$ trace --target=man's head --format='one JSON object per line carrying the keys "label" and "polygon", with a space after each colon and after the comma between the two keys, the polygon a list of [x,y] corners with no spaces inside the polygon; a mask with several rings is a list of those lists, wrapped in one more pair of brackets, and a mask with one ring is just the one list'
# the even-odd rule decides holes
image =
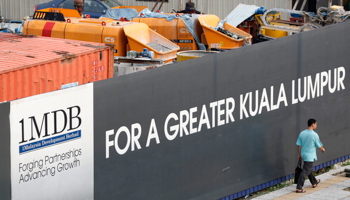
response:
{"label": "man's head", "polygon": [[195,10],[195,4],[192,2],[187,2],[186,5],[185,9],[188,10]]}
{"label": "man's head", "polygon": [[83,6],[84,2],[83,4],[83,0],[74,0],[74,5],[75,9],[79,11],[80,14],[82,14]]}
{"label": "man's head", "polygon": [[317,127],[317,121],[314,119],[310,119],[308,121],[308,125],[309,129],[312,128],[310,129],[315,130]]}

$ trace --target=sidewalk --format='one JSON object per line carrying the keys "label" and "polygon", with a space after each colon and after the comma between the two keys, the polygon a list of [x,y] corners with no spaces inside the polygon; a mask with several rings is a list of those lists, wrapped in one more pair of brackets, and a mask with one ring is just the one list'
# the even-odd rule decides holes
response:
{"label": "sidewalk", "polygon": [[350,200],[350,191],[343,190],[350,187],[350,178],[338,176],[333,175],[333,174],[344,171],[345,168],[350,169],[350,166],[344,166],[346,167],[341,167],[337,169],[333,169],[328,172],[318,176],[315,178],[322,180],[316,188],[311,188],[311,184],[308,179],[305,182],[304,189],[307,191],[304,193],[296,193],[296,184],[283,188],[252,199],[257,200],[271,200],[269,199],[284,200],[294,199],[303,200]]}

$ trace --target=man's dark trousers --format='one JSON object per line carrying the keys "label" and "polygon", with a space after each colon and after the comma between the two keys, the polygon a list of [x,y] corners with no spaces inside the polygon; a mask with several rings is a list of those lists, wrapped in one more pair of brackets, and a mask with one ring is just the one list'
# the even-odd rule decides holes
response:
{"label": "man's dark trousers", "polygon": [[314,185],[318,182],[317,181],[313,173],[313,162],[305,162],[304,160],[304,165],[301,173],[298,180],[297,189],[300,190],[301,190],[304,185],[305,180],[308,175],[308,177],[312,185]]}

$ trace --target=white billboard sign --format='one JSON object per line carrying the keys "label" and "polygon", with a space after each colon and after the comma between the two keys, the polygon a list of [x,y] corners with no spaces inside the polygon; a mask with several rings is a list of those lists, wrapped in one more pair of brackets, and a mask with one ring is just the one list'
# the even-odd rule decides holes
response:
{"label": "white billboard sign", "polygon": [[11,127],[11,175],[12,199],[93,199],[93,91],[93,84],[89,84],[81,86],[53,92],[13,101],[11,103],[11,113],[10,117]]}

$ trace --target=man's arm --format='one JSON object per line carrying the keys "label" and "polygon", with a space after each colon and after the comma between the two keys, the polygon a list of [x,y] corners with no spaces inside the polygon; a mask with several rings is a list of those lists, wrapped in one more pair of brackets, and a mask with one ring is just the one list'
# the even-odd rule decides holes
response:
{"label": "man's arm", "polygon": [[302,160],[301,153],[301,146],[298,146],[298,160],[302,161],[300,160]]}
{"label": "man's arm", "polygon": [[325,151],[325,149],[322,145],[319,149],[324,153]]}

